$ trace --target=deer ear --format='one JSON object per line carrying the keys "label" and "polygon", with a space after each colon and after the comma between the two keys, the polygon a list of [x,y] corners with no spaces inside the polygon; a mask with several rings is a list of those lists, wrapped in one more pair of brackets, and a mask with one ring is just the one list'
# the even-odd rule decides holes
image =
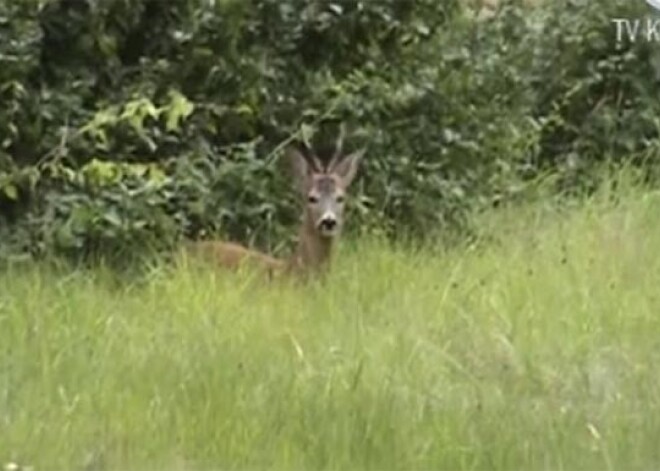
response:
{"label": "deer ear", "polygon": [[365,152],[365,148],[345,156],[336,163],[330,171],[341,178],[344,187],[348,187],[355,177],[361,160]]}

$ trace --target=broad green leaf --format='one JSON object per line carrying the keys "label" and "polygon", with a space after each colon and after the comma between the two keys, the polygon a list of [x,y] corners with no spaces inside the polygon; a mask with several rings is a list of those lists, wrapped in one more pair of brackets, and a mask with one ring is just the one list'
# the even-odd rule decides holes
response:
{"label": "broad green leaf", "polygon": [[17,188],[14,184],[10,183],[4,185],[2,189],[4,193],[9,199],[13,200],[17,200],[18,196],[18,192]]}
{"label": "broad green leaf", "polygon": [[301,136],[304,142],[309,145],[313,137],[315,131],[313,127],[305,123],[303,123],[300,128]]}
{"label": "broad green leaf", "polygon": [[176,90],[170,90],[170,102],[166,112],[167,119],[166,122],[166,129],[169,131],[173,131],[178,129],[182,120],[190,116],[194,110],[194,104],[187,99],[183,94]]}

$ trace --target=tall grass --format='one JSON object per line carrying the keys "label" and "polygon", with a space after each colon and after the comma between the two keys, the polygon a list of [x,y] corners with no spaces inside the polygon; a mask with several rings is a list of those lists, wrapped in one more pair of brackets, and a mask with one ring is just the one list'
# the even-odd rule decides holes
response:
{"label": "tall grass", "polygon": [[371,239],[345,245],[327,281],[308,285],[264,283],[249,273],[231,275],[181,261],[178,265],[156,267],[141,282],[119,282],[106,270],[74,271],[38,266],[10,268],[0,276],[0,460],[46,469],[342,469],[575,469],[655,469],[660,463],[660,247],[660,195],[629,189],[602,193],[572,208],[559,209],[538,204],[506,209],[482,217],[480,237],[465,247],[405,249]]}

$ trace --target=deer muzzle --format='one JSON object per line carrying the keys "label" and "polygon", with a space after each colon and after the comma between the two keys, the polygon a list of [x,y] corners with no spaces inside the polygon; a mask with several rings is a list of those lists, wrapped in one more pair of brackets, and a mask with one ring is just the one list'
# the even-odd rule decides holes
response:
{"label": "deer muzzle", "polygon": [[326,212],[319,220],[317,226],[320,232],[323,236],[330,237],[335,235],[339,226],[339,224],[336,215],[330,212]]}

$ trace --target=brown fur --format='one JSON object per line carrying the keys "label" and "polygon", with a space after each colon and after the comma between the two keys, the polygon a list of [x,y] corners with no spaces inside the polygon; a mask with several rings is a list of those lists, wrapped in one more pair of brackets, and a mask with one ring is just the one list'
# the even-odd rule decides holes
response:
{"label": "brown fur", "polygon": [[228,242],[209,240],[211,241],[199,241],[187,245],[188,252],[196,256],[202,257],[219,265],[233,270],[237,270],[243,265],[247,263],[252,264],[268,269],[268,271],[277,271],[285,267],[282,261],[265,254],[251,250],[239,244]]}

